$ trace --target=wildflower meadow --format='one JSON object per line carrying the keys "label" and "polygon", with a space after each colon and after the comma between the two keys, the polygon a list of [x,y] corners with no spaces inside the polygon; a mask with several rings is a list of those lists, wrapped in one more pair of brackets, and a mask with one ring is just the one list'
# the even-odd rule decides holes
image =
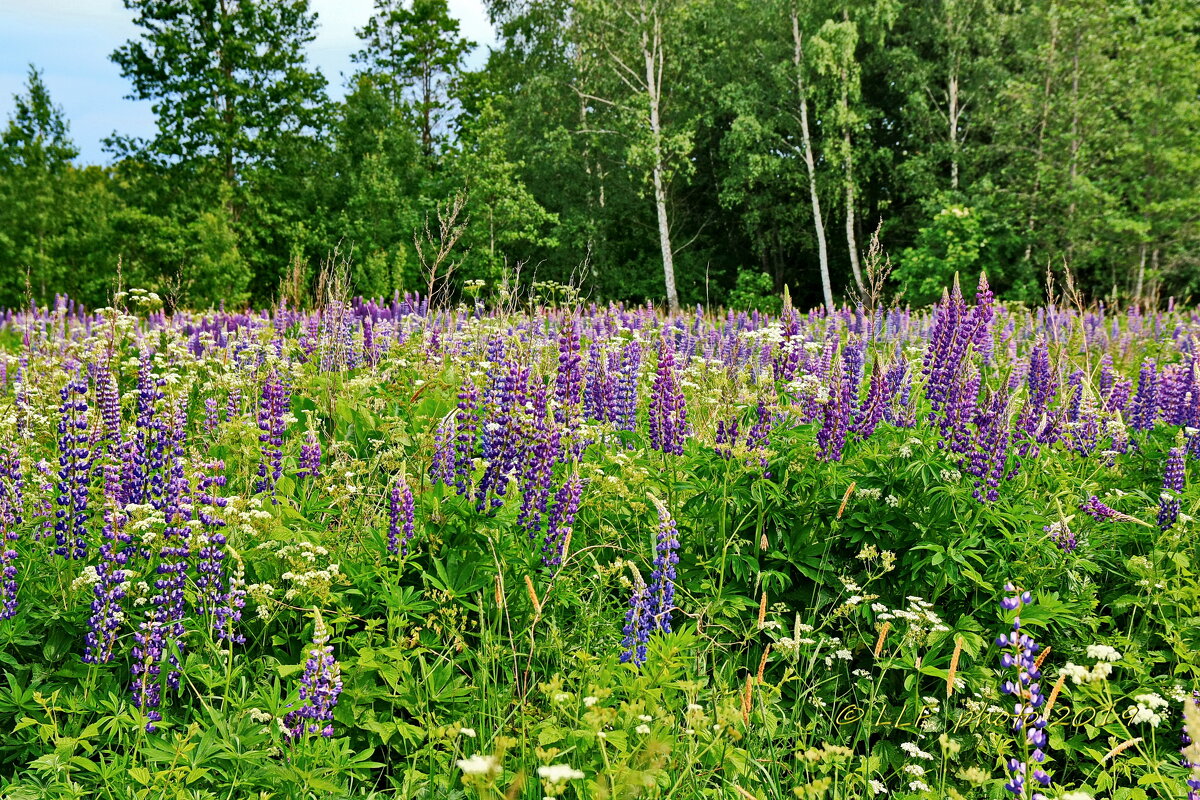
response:
{"label": "wildflower meadow", "polygon": [[330,294],[316,308],[168,313],[152,292],[119,292],[108,309],[89,310],[70,302],[4,313],[0,327],[0,798],[627,798],[767,800],[790,798],[1200,798],[1200,602],[1197,465],[1200,454],[1200,309],[999,303],[981,278],[977,289],[954,285],[928,310],[858,306],[772,313],[586,304],[562,292],[555,301],[473,300],[449,309],[412,295],[376,301]]}

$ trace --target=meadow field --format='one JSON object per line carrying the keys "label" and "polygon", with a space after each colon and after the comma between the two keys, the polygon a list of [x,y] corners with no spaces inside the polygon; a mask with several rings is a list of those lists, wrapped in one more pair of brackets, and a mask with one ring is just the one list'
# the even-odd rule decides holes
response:
{"label": "meadow field", "polygon": [[1002,304],[983,282],[923,310],[861,308],[764,314],[545,301],[436,308],[415,295],[376,301],[330,297],[317,308],[167,313],[151,292],[119,292],[112,307],[88,311],[63,298],[52,307],[6,313],[0,324],[0,798],[731,798],[1198,798],[1200,790],[1200,592],[1194,473],[1200,453],[1199,310],[1168,304],[1161,308]]}

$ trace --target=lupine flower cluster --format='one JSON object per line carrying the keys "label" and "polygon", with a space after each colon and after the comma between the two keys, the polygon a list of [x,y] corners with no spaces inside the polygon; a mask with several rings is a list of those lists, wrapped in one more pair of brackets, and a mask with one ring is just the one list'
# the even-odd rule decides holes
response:
{"label": "lupine flower cluster", "polygon": [[319,610],[314,610],[315,619],[312,643],[300,682],[299,695],[301,706],[288,712],[283,718],[283,724],[288,738],[294,740],[308,734],[318,734],[327,738],[333,736],[333,711],[343,687],[340,666],[333,654],[333,647],[328,644],[330,636]]}
{"label": "lupine flower cluster", "polygon": [[414,535],[414,498],[405,476],[399,476],[393,483],[390,495],[387,551],[394,556],[398,553],[404,556],[408,556],[408,546]]}
{"label": "lupine flower cluster", "polygon": [[1179,495],[1185,488],[1185,468],[1184,449],[1180,447],[1171,448],[1166,461],[1157,520],[1160,528],[1165,531],[1173,527],[1178,519],[1181,505]]}
{"label": "lupine flower cluster", "polygon": [[1040,711],[1045,703],[1040,684],[1041,676],[1036,657],[1040,647],[1022,628],[1019,612],[1021,608],[1034,602],[1031,592],[1019,590],[1010,583],[1004,587],[1006,595],[999,604],[1003,612],[1018,612],[1013,619],[1011,631],[997,638],[996,643],[1001,650],[1001,666],[1006,677],[1000,690],[1013,698],[1011,730],[1019,736],[1019,744],[1024,758],[1011,757],[1004,763],[1009,779],[1004,788],[1015,797],[1045,800],[1045,796],[1040,790],[1029,793],[1026,782],[1031,779],[1040,789],[1051,786],[1051,777],[1043,768],[1048,740],[1045,731],[1048,721]]}
{"label": "lupine flower cluster", "polygon": [[687,426],[686,403],[676,372],[674,347],[667,342],[660,349],[658,367],[650,398],[649,415],[650,447],[668,454],[682,455]]}
{"label": "lupine flower cluster", "polygon": [[[74,585],[80,654],[92,672],[129,673],[128,692],[153,730],[187,686],[185,670],[205,646],[233,656],[250,632],[241,612],[255,600],[264,619],[288,609],[264,583],[248,593],[243,577],[258,566],[239,556],[277,525],[298,536],[292,511],[315,516],[356,503],[347,464],[371,449],[372,465],[428,464],[434,487],[409,474],[365,496],[363,520],[384,534],[390,554],[412,555],[418,505],[452,515],[484,514],[489,528],[509,527],[527,549],[532,573],[553,581],[579,564],[567,556],[572,535],[600,545],[603,528],[589,516],[617,495],[631,504],[648,450],[655,450],[652,470],[679,465],[689,438],[747,466],[728,474],[761,489],[772,454],[838,461],[903,443],[895,458],[911,457],[911,443],[936,442],[954,482],[966,476],[979,503],[998,503],[1028,490],[1017,478],[1050,454],[1100,468],[1072,501],[1087,515],[1045,526],[1050,545],[1073,553],[1097,522],[1146,522],[1154,513],[1141,492],[1123,495],[1124,515],[1098,499],[1129,458],[1144,459],[1174,440],[1165,464],[1157,524],[1180,530],[1188,459],[1200,456],[1200,409],[1192,314],[1145,312],[1117,321],[1109,310],[1025,309],[996,302],[984,279],[971,302],[956,285],[932,313],[851,308],[802,314],[788,306],[780,318],[751,313],[663,315],[651,308],[547,309],[525,316],[474,309],[438,311],[419,298],[336,302],[314,313],[291,310],[129,318],[116,346],[95,336],[103,316],[51,317],[28,312],[0,318],[0,325],[20,326],[21,350],[14,359],[0,358],[0,429],[0,578],[0,622],[17,618],[31,608],[23,575],[49,562]],[[622,627],[621,661],[642,665],[650,637],[676,629],[681,547],[675,518],[661,505],[653,543],[645,542],[622,623],[614,614],[611,633]],[[1017,622],[1001,643],[1024,758],[1006,763],[1008,792],[1018,796],[1047,782],[1036,645]],[[319,617],[287,735],[331,734],[341,675]],[[392,441],[386,423],[351,445],[322,449],[321,432],[341,429],[343,419],[327,419],[343,398],[318,396],[302,378],[342,372],[321,387],[354,386],[373,415],[388,405],[412,406],[414,425]],[[595,475],[597,455],[611,459],[629,474]],[[392,389],[415,381],[426,388],[420,402]],[[1032,599],[1012,589],[1004,608],[1017,611]],[[416,406],[427,401],[441,418],[430,423]],[[289,495],[284,475],[310,479]],[[279,595],[302,591],[293,574]],[[591,502],[609,480],[615,494]],[[909,505],[889,495],[898,515]],[[294,428],[294,411],[312,418]]]}

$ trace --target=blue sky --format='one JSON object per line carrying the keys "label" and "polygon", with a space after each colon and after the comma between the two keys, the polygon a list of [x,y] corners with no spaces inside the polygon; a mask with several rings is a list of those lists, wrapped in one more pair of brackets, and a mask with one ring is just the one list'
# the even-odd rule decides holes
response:
{"label": "blue sky", "polygon": [[[6,124],[13,108],[13,95],[22,92],[30,62],[41,69],[54,102],[63,108],[82,163],[109,163],[109,156],[102,149],[102,139],[115,131],[128,135],[149,135],[155,126],[148,104],[124,99],[130,88],[108,56],[116,47],[139,32],[132,22],[133,13],[125,9],[121,0],[0,0],[0,126]],[[311,7],[318,13],[318,36],[309,48],[309,60],[325,74],[332,96],[342,96],[342,74],[352,71],[351,54],[360,48],[354,32],[370,18],[374,0],[310,0]],[[494,38],[481,0],[448,0],[452,13],[459,18],[464,35],[482,45],[472,56],[472,66],[479,64]]]}

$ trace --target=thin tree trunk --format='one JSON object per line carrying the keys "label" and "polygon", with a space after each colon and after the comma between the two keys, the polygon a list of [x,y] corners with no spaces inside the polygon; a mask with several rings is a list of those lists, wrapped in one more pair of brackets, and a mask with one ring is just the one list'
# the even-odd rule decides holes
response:
{"label": "thin tree trunk", "polygon": [[645,28],[642,34],[642,47],[645,65],[647,91],[650,109],[650,124],[653,143],[653,158],[652,177],[667,300],[670,311],[675,313],[680,309],[676,287],[672,249],[667,211],[667,195],[664,176],[664,166],[661,145],[660,100],[661,61],[662,57],[661,23],[656,13],[652,19],[653,31],[653,42]]}
{"label": "thin tree trunk", "polygon": [[1076,209],[1074,194],[1078,171],[1078,155],[1081,145],[1079,137],[1079,90],[1080,78],[1079,53],[1081,34],[1077,30],[1073,55],[1071,104],[1072,108],[1069,177],[1069,186],[1072,196],[1068,211],[1068,216],[1073,216]]}
{"label": "thin tree trunk", "polygon": [[844,132],[845,191],[846,231],[847,243],[853,277],[860,293],[865,290],[856,240],[856,220],[854,196],[855,187],[853,174],[852,145],[849,127]]}
{"label": "thin tree trunk", "polygon": [[957,131],[960,113],[959,100],[959,79],[957,57],[952,62],[947,88],[949,105],[948,110],[951,171],[951,189],[957,191],[959,187],[959,169]]}
{"label": "thin tree trunk", "polygon": [[791,18],[794,47],[794,61],[800,106],[802,141],[805,161],[808,173],[811,202],[818,245],[819,264],[824,300],[828,312],[832,313],[834,308],[829,271],[827,247],[815,176],[815,164],[808,122],[807,102],[803,72],[803,60],[802,41],[797,10],[793,7],[791,11]]}
{"label": "thin tree trunk", "polygon": [[[845,173],[846,236],[852,274],[860,296],[866,291],[862,275],[856,240],[856,221],[854,195],[855,189],[853,169],[853,157],[851,131],[851,120],[849,104],[849,70],[844,67],[841,71],[842,86],[841,103],[842,108],[844,161]],[[843,22],[848,24],[850,20],[848,7],[843,6],[842,11]]]}

